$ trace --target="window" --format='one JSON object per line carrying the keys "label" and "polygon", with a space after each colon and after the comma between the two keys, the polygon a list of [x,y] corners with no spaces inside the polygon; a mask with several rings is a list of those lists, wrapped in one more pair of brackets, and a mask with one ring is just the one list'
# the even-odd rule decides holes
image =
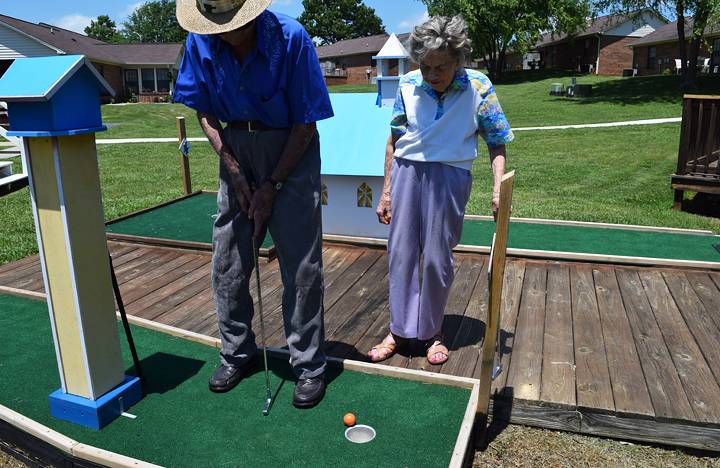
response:
{"label": "window", "polygon": [[718,66],[720,66],[720,38],[716,38],[713,43],[712,64],[711,63],[712,70],[710,71],[715,72],[714,68]]}
{"label": "window", "polygon": [[328,206],[328,189],[326,184],[322,184],[321,195],[321,204],[324,205]]}
{"label": "window", "polygon": [[372,208],[372,188],[367,185],[364,181],[357,189],[357,206],[359,207]]}
{"label": "window", "polygon": [[647,68],[650,69],[655,69],[656,67],[657,59],[656,55],[657,51],[656,47],[649,47],[648,49]]}
{"label": "window", "polygon": [[142,92],[146,93],[155,92],[155,70],[147,68],[141,70],[142,78]]}
{"label": "window", "polygon": [[157,83],[157,91],[161,93],[170,93],[170,73],[168,69],[164,69],[158,68],[160,69],[156,69]]}
{"label": "window", "polygon": [[136,95],[139,93],[138,82],[138,74],[137,70],[125,70],[124,74],[125,80],[125,92],[127,96]]}

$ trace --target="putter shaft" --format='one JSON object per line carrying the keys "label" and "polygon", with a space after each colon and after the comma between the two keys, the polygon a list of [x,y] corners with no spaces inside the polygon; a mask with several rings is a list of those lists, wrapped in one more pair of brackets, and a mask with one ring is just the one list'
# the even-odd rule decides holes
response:
{"label": "putter shaft", "polygon": [[269,375],[267,356],[263,308],[260,275],[259,268],[258,251],[256,247],[256,240],[253,235],[252,241],[252,245],[255,267],[259,311],[260,321],[260,328],[262,344],[266,390],[266,400],[264,406],[263,415],[268,416],[272,402],[272,393],[270,388]]}

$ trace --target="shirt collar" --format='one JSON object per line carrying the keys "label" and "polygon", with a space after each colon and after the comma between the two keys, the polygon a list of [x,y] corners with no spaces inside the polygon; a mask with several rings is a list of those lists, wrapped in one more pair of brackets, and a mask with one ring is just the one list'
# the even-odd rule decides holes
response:
{"label": "shirt collar", "polygon": [[[466,90],[469,85],[469,78],[467,72],[464,67],[460,67],[456,72],[452,81],[446,92],[462,92]],[[420,84],[415,83],[429,95],[439,101],[439,94],[433,89],[431,85],[424,80],[420,73]]]}

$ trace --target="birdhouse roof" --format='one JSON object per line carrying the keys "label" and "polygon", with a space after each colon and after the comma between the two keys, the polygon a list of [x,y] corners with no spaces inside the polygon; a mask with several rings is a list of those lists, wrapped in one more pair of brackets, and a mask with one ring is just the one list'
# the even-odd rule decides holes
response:
{"label": "birdhouse roof", "polygon": [[395,34],[392,34],[387,41],[378,54],[378,55],[373,58],[408,58],[410,55],[398,38]]}
{"label": "birdhouse roof", "polygon": [[331,93],[331,101],[336,117],[318,122],[318,128],[320,135],[321,159],[322,163],[321,171],[323,175],[352,176],[384,176],[384,163],[386,146],[390,130],[390,123],[392,116],[392,108],[388,107],[379,108],[375,104],[377,94],[367,93]]}
{"label": "birdhouse roof", "polygon": [[20,58],[15,60],[0,80],[0,101],[48,101],[69,80],[84,68],[91,72],[97,82],[98,89],[101,95],[114,95],[114,91],[104,79],[83,55],[61,55],[55,56],[28,58]]}

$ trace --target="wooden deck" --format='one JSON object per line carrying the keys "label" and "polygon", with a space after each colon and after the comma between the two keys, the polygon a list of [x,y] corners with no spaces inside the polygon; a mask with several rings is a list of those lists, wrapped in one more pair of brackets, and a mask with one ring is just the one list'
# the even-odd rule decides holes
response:
{"label": "wooden deck", "polygon": [[[720,451],[720,273],[697,270],[638,268],[600,264],[509,259],[506,270],[501,331],[503,371],[495,382],[495,412],[509,417],[511,422],[592,434]],[[212,296],[209,253],[110,242],[110,248],[128,314],[212,336],[218,335]],[[385,336],[389,320],[387,259],[383,250],[326,244],[324,253],[325,275],[326,336],[329,355],[363,361],[365,352]],[[385,362],[389,365],[476,378],[487,309],[487,256],[463,253],[456,256],[456,275],[446,312],[444,327],[452,358],[443,367],[429,366],[419,349],[398,355]],[[277,260],[260,265],[269,346],[285,346],[281,309],[282,287]],[[31,257],[0,267],[0,286],[42,293],[43,283],[38,257]]]}

